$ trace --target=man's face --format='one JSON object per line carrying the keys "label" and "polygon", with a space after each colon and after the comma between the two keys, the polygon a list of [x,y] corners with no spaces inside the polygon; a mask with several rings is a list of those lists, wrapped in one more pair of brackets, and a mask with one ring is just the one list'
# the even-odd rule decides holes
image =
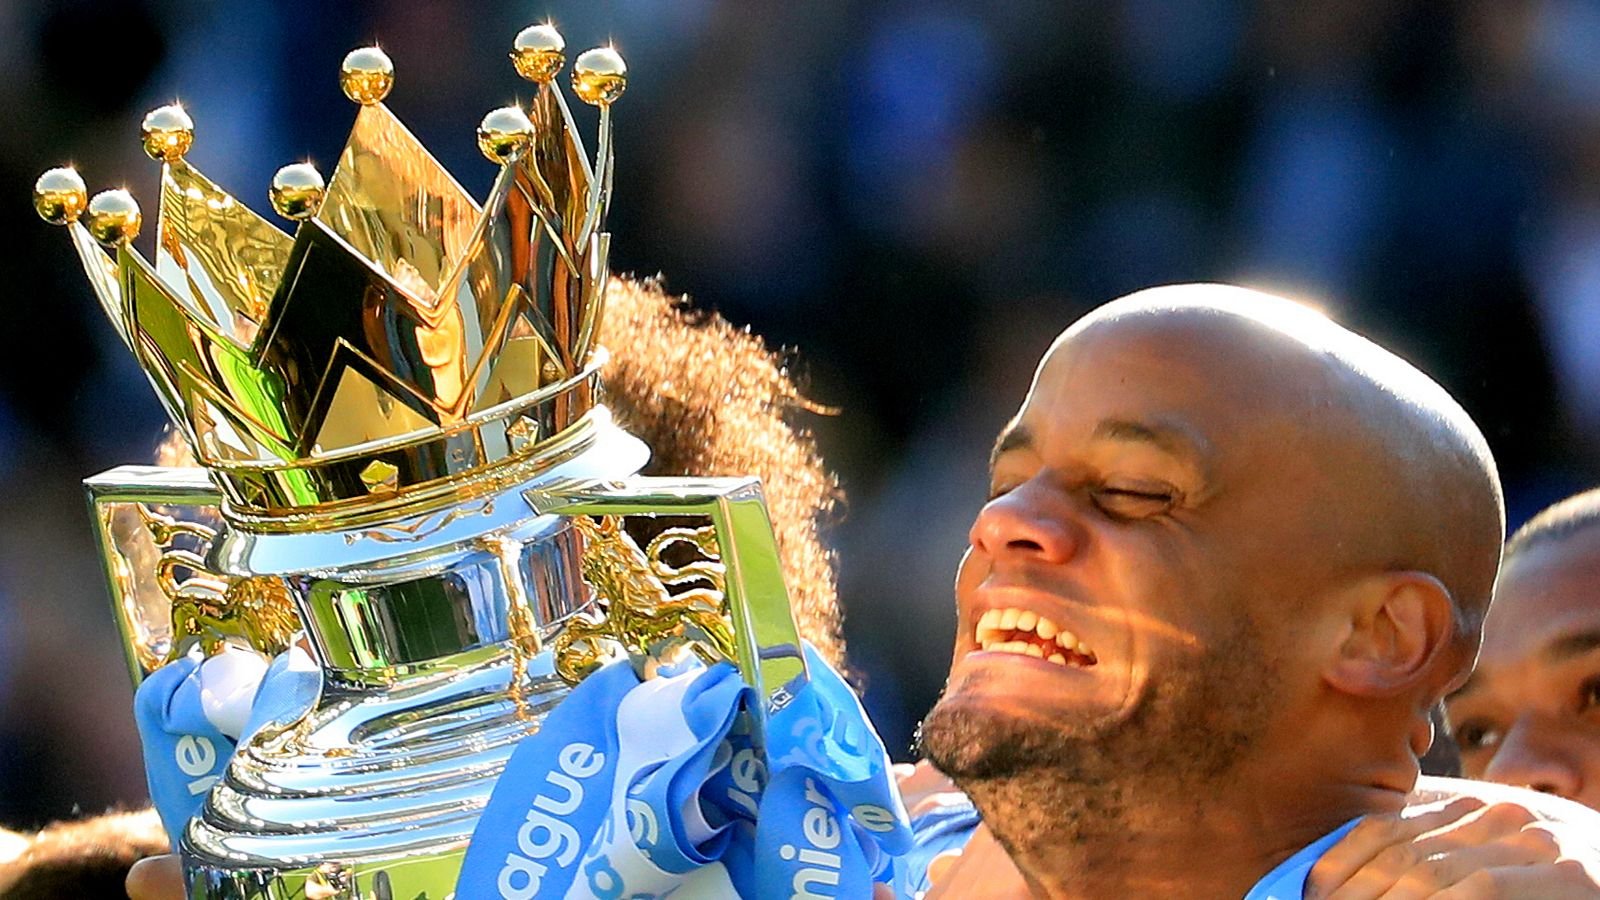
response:
{"label": "man's face", "polygon": [[1309,661],[1291,651],[1294,611],[1305,598],[1304,579],[1316,576],[1291,548],[1317,539],[1313,484],[1326,480],[1299,424],[1274,411],[1276,385],[1214,351],[1185,347],[1180,335],[1096,338],[1092,332],[1059,342],[1046,358],[1022,409],[995,446],[991,501],[979,512],[957,583],[959,619],[953,666],[946,692],[924,726],[924,747],[937,764],[959,778],[1001,776],[1036,765],[1075,771],[1085,780],[1151,772],[1220,774],[1304,694]]}
{"label": "man's face", "polygon": [[1448,719],[1461,749],[1463,767],[1467,776],[1540,789],[1600,808],[1600,528],[1590,528],[1534,546],[1513,558],[1502,574],[1485,628],[1485,636],[1477,667],[1465,686],[1447,700]]}

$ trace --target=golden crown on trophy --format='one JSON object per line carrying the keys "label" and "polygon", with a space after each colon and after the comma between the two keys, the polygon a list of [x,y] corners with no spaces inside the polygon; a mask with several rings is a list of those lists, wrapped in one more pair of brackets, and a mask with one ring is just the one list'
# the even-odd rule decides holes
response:
{"label": "golden crown on trophy", "polygon": [[505,485],[581,451],[592,435],[600,361],[594,339],[606,287],[609,235],[604,230],[612,179],[610,107],[626,87],[626,66],[609,46],[578,56],[571,75],[575,94],[600,110],[598,153],[591,164],[555,78],[565,64],[564,39],[547,23],[522,30],[510,55],[518,73],[538,87],[529,108],[507,106],[485,115],[476,135],[480,150],[502,168],[484,205],[477,204],[382,102],[396,79],[390,58],[375,46],[352,51],[342,63],[341,87],[362,108],[329,181],[306,162],[284,166],[271,181],[270,200],[278,214],[297,223],[292,237],[246,207],[184,160],[196,127],[177,104],[153,110],[143,121],[143,149],[163,165],[154,265],[131,246],[142,224],[139,207],[125,190],[108,190],[89,198],[83,180],[70,168],[51,169],[35,184],[34,205],[44,219],[67,227],[100,303],[147,373],[174,422],[223,490],[230,516],[297,531],[319,520],[360,518]]}

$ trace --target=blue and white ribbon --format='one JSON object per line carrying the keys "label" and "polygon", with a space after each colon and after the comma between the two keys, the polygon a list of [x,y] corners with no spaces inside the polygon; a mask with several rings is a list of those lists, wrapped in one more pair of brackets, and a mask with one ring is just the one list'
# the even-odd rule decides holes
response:
{"label": "blue and white ribbon", "polygon": [[189,819],[198,812],[208,790],[218,781],[239,740],[251,735],[265,724],[293,722],[310,709],[320,688],[319,671],[307,653],[296,647],[280,655],[269,665],[262,657],[249,651],[231,647],[212,657],[185,656],[156,670],[138,686],[135,697],[135,717],[140,735],[150,796],[174,845]]}
{"label": "blue and white ribbon", "polygon": [[749,731],[747,709],[757,698],[727,663],[642,682],[625,661],[608,665],[579,685],[513,753],[478,824],[457,885],[457,896],[524,900],[528,898],[761,897],[869,897],[874,881],[888,878],[891,858],[910,847],[910,832],[884,750],[849,687],[808,647],[811,681],[788,706],[768,717],[764,750]]}
{"label": "blue and white ribbon", "polygon": [[[700,667],[642,683],[625,661],[604,668],[579,685],[513,753],[477,826],[458,884],[457,896],[478,898],[861,897],[891,875],[891,858],[908,850],[912,838],[885,752],[851,689],[807,646],[811,680],[787,706],[767,717],[764,745],[750,732],[748,709],[758,699],[729,664]],[[319,685],[315,663],[295,648],[270,665],[238,650],[205,660],[187,656],[156,671],[137,690],[136,709],[152,798],[174,842],[220,776],[237,742],[267,724],[287,725],[313,706]]]}

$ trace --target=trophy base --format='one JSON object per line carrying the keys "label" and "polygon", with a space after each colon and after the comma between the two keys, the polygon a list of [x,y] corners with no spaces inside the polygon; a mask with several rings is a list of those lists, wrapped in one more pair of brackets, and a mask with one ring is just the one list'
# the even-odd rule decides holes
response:
{"label": "trophy base", "polygon": [[540,721],[568,692],[567,685],[552,673],[549,652],[528,659],[528,672],[515,696],[511,690],[513,663],[508,649],[496,646],[482,660],[406,681],[387,691],[326,689],[315,708],[297,723],[277,731],[268,727],[241,746],[181,841],[190,896],[250,900],[389,900],[443,900],[452,896],[468,841],[499,775],[519,740],[538,730]]}

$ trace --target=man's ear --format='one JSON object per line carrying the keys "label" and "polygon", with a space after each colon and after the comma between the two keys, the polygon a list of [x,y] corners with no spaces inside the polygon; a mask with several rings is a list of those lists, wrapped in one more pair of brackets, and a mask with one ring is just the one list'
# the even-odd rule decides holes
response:
{"label": "man's ear", "polygon": [[1324,680],[1336,689],[1352,695],[1375,697],[1395,696],[1434,681],[1441,682],[1455,673],[1441,673],[1441,666],[1456,654],[1454,603],[1448,591],[1437,578],[1421,571],[1387,572],[1361,580],[1344,595],[1347,633],[1324,669]]}

